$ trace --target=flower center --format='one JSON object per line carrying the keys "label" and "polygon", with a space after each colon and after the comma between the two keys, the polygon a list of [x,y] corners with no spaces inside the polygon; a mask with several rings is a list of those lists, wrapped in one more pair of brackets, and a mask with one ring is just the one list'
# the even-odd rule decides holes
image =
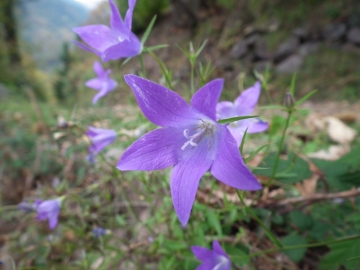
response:
{"label": "flower center", "polygon": [[183,132],[184,136],[189,140],[185,142],[181,148],[183,150],[189,145],[193,146],[193,147],[197,146],[199,142],[204,136],[213,134],[215,129],[215,125],[212,122],[199,119],[202,121],[201,122],[196,128],[192,130],[192,131],[196,132],[194,134],[190,135],[190,130],[186,128]]}

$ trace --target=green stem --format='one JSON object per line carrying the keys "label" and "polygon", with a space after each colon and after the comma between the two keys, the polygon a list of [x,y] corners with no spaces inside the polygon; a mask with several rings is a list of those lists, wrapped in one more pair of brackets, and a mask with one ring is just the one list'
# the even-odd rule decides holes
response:
{"label": "green stem", "polygon": [[191,76],[190,80],[191,78],[190,84],[191,82],[191,96],[193,96],[195,91],[194,80],[195,64],[196,63],[191,63]]}
{"label": "green stem", "polygon": [[266,187],[270,186],[274,179],[276,174],[278,165],[279,163],[281,152],[282,151],[285,138],[287,129],[289,125],[291,116],[293,111],[289,109],[288,114],[288,115],[282,135],[278,149],[278,151],[275,162],[270,179],[266,185]]}
{"label": "green stem", "polygon": [[142,54],[138,54],[140,55],[138,56],[142,71],[142,76],[145,78],[147,78],[146,70],[144,64]]}
{"label": "green stem", "polygon": [[256,220],[259,224],[265,231],[267,235],[270,239],[277,247],[281,248],[283,247],[281,243],[280,242],[266,225],[258,218],[255,214],[245,203],[243,199],[238,190],[236,190],[236,192],[245,209],[252,217],[252,218]]}

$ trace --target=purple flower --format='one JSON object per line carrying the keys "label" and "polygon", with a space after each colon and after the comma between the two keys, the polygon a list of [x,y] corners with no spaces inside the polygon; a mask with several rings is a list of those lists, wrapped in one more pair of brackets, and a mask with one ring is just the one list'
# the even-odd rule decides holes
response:
{"label": "purple flower", "polygon": [[117,82],[111,78],[110,77],[111,70],[110,69],[106,70],[104,70],[100,63],[96,61],[93,66],[94,70],[98,77],[87,81],[85,84],[87,87],[92,88],[99,91],[94,97],[92,103],[96,104],[99,99],[103,97],[116,88],[117,84]]}
{"label": "purple flower", "polygon": [[18,209],[23,211],[26,212],[31,212],[35,210],[33,205],[25,201],[20,203],[17,206]]}
{"label": "purple flower", "polygon": [[[219,102],[216,107],[217,115],[217,119],[223,119],[235,117],[240,116],[246,116],[251,115],[259,99],[261,86],[259,82],[256,82],[253,86],[244,91],[233,103],[228,101]],[[229,124],[228,128],[235,139],[238,146],[240,146],[245,130],[248,129],[246,133],[256,133],[265,131],[268,127],[268,123],[264,122],[257,118],[251,118],[234,122]]]}
{"label": "purple flower", "polygon": [[213,81],[204,86],[192,97],[191,106],[180,96],[174,92],[160,85],[134,75],[126,75],[125,80],[132,89],[143,113],[151,122],[162,127],[144,135],[132,144],[125,152],[118,163],[117,168],[121,170],[157,170],[173,166],[170,184],[173,205],[181,223],[185,226],[188,221],[201,177],[209,170],[214,177],[226,184],[235,188],[247,190],[259,190],[261,186],[255,177],[245,165],[238,149],[235,141],[227,127],[216,122],[216,113],[215,108],[223,86],[223,80],[219,79]]}
{"label": "purple flower", "polygon": [[97,238],[105,235],[106,233],[107,235],[107,230],[101,227],[95,227],[92,231],[95,238]]}
{"label": "purple flower", "polygon": [[214,240],[212,244],[213,251],[206,248],[199,246],[192,246],[192,251],[197,258],[202,261],[202,264],[197,267],[196,270],[230,270],[231,266],[231,262],[228,256],[225,252],[221,247],[218,241]]}
{"label": "purple flower", "polygon": [[58,222],[58,216],[60,211],[61,203],[64,198],[65,197],[59,197],[59,198],[48,200],[44,200],[46,201],[36,199],[34,204],[34,208],[35,208],[38,214],[37,219],[41,221],[47,219],[48,219],[50,229],[54,229],[57,226]]}
{"label": "purple flower", "polygon": [[127,10],[124,22],[113,0],[108,0],[111,8],[111,15],[110,24],[111,28],[105,25],[91,25],[74,28],[73,31],[81,37],[83,41],[87,43],[89,47],[79,42],[75,42],[79,47],[87,51],[97,54],[102,60],[104,62],[121,58],[133,57],[141,53],[142,49],[142,45],[140,41],[131,31],[132,18],[134,7],[136,3],[136,0],[128,0],[129,9]]}
{"label": "purple flower", "polygon": [[92,142],[91,146],[89,148],[90,156],[90,160],[94,160],[94,156],[96,155],[115,140],[117,136],[116,130],[97,128],[89,126],[87,131],[86,134],[91,140]]}

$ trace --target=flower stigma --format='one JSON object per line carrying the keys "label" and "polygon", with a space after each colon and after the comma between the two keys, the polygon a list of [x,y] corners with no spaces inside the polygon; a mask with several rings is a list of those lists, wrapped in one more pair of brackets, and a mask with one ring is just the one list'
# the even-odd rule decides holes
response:
{"label": "flower stigma", "polygon": [[210,136],[214,133],[215,127],[214,123],[211,122],[206,120],[201,120],[200,118],[201,122],[195,129],[193,129],[197,131],[192,135],[188,134],[191,132],[190,131],[189,129],[185,129],[183,132],[185,138],[189,140],[185,142],[181,148],[183,150],[189,145],[196,147],[201,139],[206,135],[210,135]]}

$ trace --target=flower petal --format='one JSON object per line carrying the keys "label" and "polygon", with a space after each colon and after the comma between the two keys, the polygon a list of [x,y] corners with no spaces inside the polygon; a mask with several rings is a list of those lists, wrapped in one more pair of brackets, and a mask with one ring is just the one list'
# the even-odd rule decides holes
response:
{"label": "flower petal", "polygon": [[54,212],[49,215],[48,220],[50,229],[54,229],[57,225],[58,223],[58,219],[59,211],[55,212]]}
{"label": "flower petal", "polygon": [[221,93],[223,87],[224,81],[223,79],[217,79],[210,82],[205,85],[195,93],[191,100],[191,105],[196,109],[207,116],[216,121],[216,106]]}
{"label": "flower petal", "polygon": [[235,114],[234,109],[234,105],[232,102],[228,101],[221,101],[223,102],[219,102],[216,106],[216,120],[223,119],[234,117]]}
{"label": "flower petal", "polygon": [[223,129],[224,128],[218,154],[211,168],[211,174],[216,178],[222,182],[230,186],[238,189],[249,190],[258,190],[262,188],[261,185],[256,178],[246,166],[242,158],[241,157],[235,140],[228,129],[224,125]]}
{"label": "flower petal", "polygon": [[105,62],[112,60],[115,60],[121,58],[132,57],[140,54],[142,49],[142,46],[138,38],[132,33],[129,34],[129,39],[125,40],[123,40],[106,49],[103,53],[102,57],[102,61]]}
{"label": "flower petal", "polygon": [[214,252],[213,251],[208,249],[201,246],[192,246],[191,249],[196,258],[202,261],[208,260],[210,257],[214,256]]}
{"label": "flower petal", "polygon": [[99,56],[100,58],[101,56],[101,52],[95,49],[91,48],[84,44],[80,42],[76,41],[72,41],[72,43],[73,43],[79,47],[84,50],[95,54]]}
{"label": "flower petal", "polygon": [[182,150],[181,147],[185,139],[181,129],[171,128],[161,128],[152,131],[144,135],[136,141],[127,149],[118,162],[117,167],[120,170],[153,170],[164,169],[177,163]]}
{"label": "flower petal", "polygon": [[131,29],[132,25],[132,20],[133,12],[136,2],[136,0],[128,0],[128,6],[129,6],[125,16],[125,24],[128,29]]}
{"label": "flower petal", "polygon": [[100,98],[101,98],[107,95],[108,91],[100,90],[102,91],[100,91],[93,97],[92,104],[96,104]]}
{"label": "flower petal", "polygon": [[127,84],[132,88],[140,107],[145,116],[153,123],[159,126],[163,126],[178,127],[183,122],[189,121],[199,118],[196,113],[186,102],[183,98],[171,90],[153,82],[134,75],[125,75],[124,77]]}
{"label": "flower petal", "polygon": [[95,72],[98,77],[102,77],[107,74],[100,63],[97,61],[95,61],[93,65],[94,72]]}
{"label": "flower petal", "polygon": [[96,90],[101,90],[103,85],[103,81],[101,79],[97,78],[94,78],[89,80],[85,83],[86,88],[87,87],[92,88]]}
{"label": "flower petal", "polygon": [[[249,123],[248,129],[248,133],[257,133],[262,132],[268,129],[269,124],[268,123],[268,122],[263,121],[257,118],[255,119],[247,119],[249,120],[253,120],[250,125]],[[257,121],[254,121],[255,120]]]}
{"label": "flower petal", "polygon": [[129,31],[126,27],[124,23],[120,13],[116,5],[113,0],[109,0],[109,2],[111,9],[111,13],[110,24],[111,28],[123,34],[119,37],[126,39],[129,33]]}
{"label": "flower petal", "polygon": [[183,226],[185,226],[189,219],[192,207],[194,202],[200,179],[210,167],[213,162],[213,155],[212,151],[208,151],[209,141],[203,138],[196,147],[185,149],[180,162],[175,165],[172,172],[170,185],[172,198],[174,207],[179,219]]}
{"label": "flower petal", "polygon": [[119,41],[117,36],[108,26],[104,25],[87,25],[89,26],[78,27],[73,29],[73,31],[79,35],[87,44],[99,51],[102,52],[108,48],[118,43]]}
{"label": "flower petal", "polygon": [[257,81],[254,85],[246,90],[236,99],[234,103],[236,110],[236,115],[239,116],[247,115],[251,115],[251,114],[256,106],[260,95],[261,88],[261,84]]}
{"label": "flower petal", "polygon": [[216,240],[214,240],[212,244],[213,251],[217,253],[218,254],[220,254],[228,258],[228,256],[222,248],[218,241]]}

